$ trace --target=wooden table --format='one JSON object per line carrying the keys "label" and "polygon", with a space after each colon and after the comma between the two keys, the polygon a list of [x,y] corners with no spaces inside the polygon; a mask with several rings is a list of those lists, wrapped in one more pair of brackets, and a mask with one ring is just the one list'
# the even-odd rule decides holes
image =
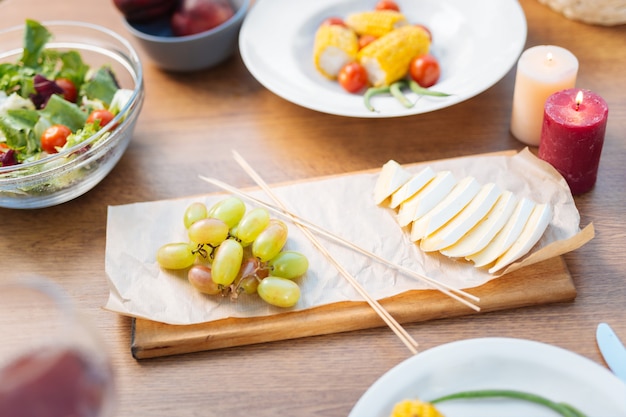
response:
{"label": "wooden table", "polygon": [[[379,376],[408,357],[409,352],[387,327],[139,361],[130,355],[131,319],[102,310],[108,294],[104,268],[107,206],[188,196],[216,190],[196,178],[198,173],[211,173],[239,187],[253,185],[231,157],[231,149],[238,149],[271,183],[298,180],[379,167],[390,158],[407,163],[525,147],[509,134],[509,127],[515,68],[491,88],[474,98],[445,110],[413,117],[367,120],[340,117],[318,113],[289,103],[259,85],[236,55],[217,68],[185,75],[161,72],[145,58],[146,101],[132,143],[115,169],[94,189],[78,199],[56,207],[25,211],[1,209],[0,258],[3,279],[29,273],[44,274],[62,285],[103,334],[110,349],[117,374],[119,397],[117,416],[254,416],[300,415],[345,416],[362,394]],[[610,105],[610,115],[597,186],[590,192],[575,198],[584,224],[595,223],[596,237],[590,243],[564,257],[579,294],[574,301],[405,325],[424,350],[459,339],[495,336],[527,338],[564,347],[604,365],[594,338],[596,323],[607,320],[626,341],[626,263],[623,250],[626,239],[625,207],[626,119],[626,27],[597,27],[571,21],[533,0],[520,1],[528,20],[527,46],[555,43],[572,51],[581,61],[577,85],[600,93]],[[66,0],[62,3],[48,0],[5,0],[0,3],[1,26],[22,24],[25,19],[74,19],[97,23],[127,35],[119,14],[110,1]]]}

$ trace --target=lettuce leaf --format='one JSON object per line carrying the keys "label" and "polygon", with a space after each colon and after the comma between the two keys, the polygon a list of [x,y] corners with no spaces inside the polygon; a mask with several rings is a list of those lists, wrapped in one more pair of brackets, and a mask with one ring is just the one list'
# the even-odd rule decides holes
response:
{"label": "lettuce leaf", "polygon": [[7,145],[18,152],[18,160],[21,160],[21,156],[27,154],[31,154],[39,151],[40,142],[34,130],[34,128],[39,119],[39,115],[36,110],[26,109],[11,109],[6,111],[6,114],[0,118],[0,128],[5,138]]}
{"label": "lettuce leaf", "polygon": [[83,62],[81,55],[76,51],[68,51],[61,54],[59,58],[62,63],[62,65],[55,78],[66,78],[73,82],[77,89],[81,88],[89,70],[89,66]]}
{"label": "lettuce leaf", "polygon": [[41,64],[41,56],[47,43],[52,37],[51,33],[42,25],[38,22],[30,19],[27,19],[25,24],[24,45],[22,56],[20,60],[24,67],[38,68]]}
{"label": "lettuce leaf", "polygon": [[[98,120],[94,123],[89,123],[85,125],[83,129],[80,129],[74,133],[68,136],[67,141],[64,148],[69,148],[86,140],[90,138],[94,135],[100,130],[99,122]],[[110,132],[106,132],[98,141],[99,141],[110,135]]]}
{"label": "lettuce leaf", "polygon": [[50,97],[46,106],[40,112],[41,117],[46,118],[52,124],[61,124],[66,126],[74,132],[81,128],[85,125],[88,115],[84,112],[75,104],[67,101],[60,96],[55,94]]}
{"label": "lettuce leaf", "polygon": [[102,101],[108,107],[109,107],[114,96],[119,87],[111,69],[105,66],[100,68],[96,71],[91,79],[83,84],[81,89],[81,93],[91,99],[96,99]]}

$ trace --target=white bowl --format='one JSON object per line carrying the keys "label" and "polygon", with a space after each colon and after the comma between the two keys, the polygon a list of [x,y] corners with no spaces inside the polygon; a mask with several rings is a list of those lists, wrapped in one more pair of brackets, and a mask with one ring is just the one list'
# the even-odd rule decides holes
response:
{"label": "white bowl", "polygon": [[[142,66],[137,54],[129,42],[117,34],[105,28],[93,24],[68,21],[40,22],[53,34],[53,39],[45,47],[49,49],[75,50],[80,53],[84,62],[93,67],[105,64],[110,66],[122,88],[132,90],[132,95],[114,120],[91,137],[69,149],[34,162],[4,167],[0,167],[0,207],[25,209],[40,208],[61,204],[82,195],[98,184],[113,168],[121,157],[133,135],[134,128],[142,106],[144,97],[144,86],[142,76]],[[0,30],[0,63],[8,62],[15,63],[21,57],[23,46],[24,25]],[[104,135],[109,135],[102,141]]]}

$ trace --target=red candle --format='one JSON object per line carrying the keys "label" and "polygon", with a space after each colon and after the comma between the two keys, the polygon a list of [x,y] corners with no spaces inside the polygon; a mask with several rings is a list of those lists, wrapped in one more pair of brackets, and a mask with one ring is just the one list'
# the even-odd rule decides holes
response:
{"label": "red candle", "polygon": [[572,89],[566,89],[553,94],[546,100],[544,108],[544,116],[538,154],[539,158],[548,162],[562,174],[574,195],[584,193],[590,190],[596,182],[598,167],[604,139],[608,114],[608,107],[605,101],[598,95],[588,90]]}

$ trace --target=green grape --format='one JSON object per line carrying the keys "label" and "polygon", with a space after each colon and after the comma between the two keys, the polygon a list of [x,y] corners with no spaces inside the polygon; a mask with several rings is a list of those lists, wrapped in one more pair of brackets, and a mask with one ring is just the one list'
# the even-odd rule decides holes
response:
{"label": "green grape", "polygon": [[169,269],[184,269],[194,264],[196,257],[194,253],[195,245],[185,242],[177,242],[175,243],[169,243],[162,246],[158,249],[156,256],[157,261],[162,268]]}
{"label": "green grape", "polygon": [[191,267],[188,272],[188,280],[193,287],[199,291],[206,294],[212,295],[216,295],[222,292],[217,284],[213,281],[211,268],[205,265],[198,265],[198,264]]}
{"label": "green grape", "polygon": [[269,304],[280,307],[292,307],[297,303],[300,297],[300,288],[294,281],[284,278],[272,276],[270,275],[259,283],[257,290],[258,295],[266,302]]}
{"label": "green grape", "polygon": [[214,282],[224,287],[231,285],[237,276],[241,267],[243,256],[243,248],[239,242],[233,239],[228,239],[223,241],[216,251],[212,266],[212,278]]}
{"label": "green grape", "polygon": [[259,285],[259,278],[253,275],[249,275],[241,278],[238,283],[236,288],[243,290],[247,294],[251,295],[257,293],[257,289]]}
{"label": "green grape", "polygon": [[244,247],[245,248],[249,246],[252,242],[247,242],[241,241],[238,237],[238,233],[239,225],[242,223],[240,222],[239,224],[235,226],[230,229],[230,236],[237,238],[240,242],[243,248]]}
{"label": "green grape", "polygon": [[263,208],[254,208],[245,214],[239,223],[235,232],[235,236],[245,244],[249,244],[254,241],[257,237],[268,225],[270,221],[270,216],[268,211]]}
{"label": "green grape", "polygon": [[207,208],[205,204],[200,202],[192,202],[186,209],[184,213],[184,217],[183,219],[185,228],[187,229],[195,222],[199,220],[207,217]]}
{"label": "green grape", "polygon": [[189,239],[196,244],[208,244],[214,246],[218,246],[228,237],[229,229],[228,225],[220,219],[212,218],[204,218],[195,222],[189,227],[188,232]]}
{"label": "green grape", "polygon": [[208,215],[209,217],[219,219],[223,221],[231,228],[238,224],[246,212],[246,207],[244,202],[240,199],[236,197],[229,197],[216,203],[209,210]]}
{"label": "green grape", "polygon": [[254,257],[249,257],[243,261],[239,272],[235,282],[236,292],[244,291],[248,294],[254,294],[256,293],[259,281],[258,272],[261,268],[260,261]]}
{"label": "green grape", "polygon": [[293,251],[283,251],[269,261],[268,265],[270,268],[271,275],[291,279],[301,276],[308,270],[309,262],[305,255],[299,252]]}
{"label": "green grape", "polygon": [[275,257],[281,251],[287,240],[288,236],[288,229],[285,223],[277,219],[271,219],[268,225],[257,237],[252,244],[252,254],[262,261],[266,262]]}

